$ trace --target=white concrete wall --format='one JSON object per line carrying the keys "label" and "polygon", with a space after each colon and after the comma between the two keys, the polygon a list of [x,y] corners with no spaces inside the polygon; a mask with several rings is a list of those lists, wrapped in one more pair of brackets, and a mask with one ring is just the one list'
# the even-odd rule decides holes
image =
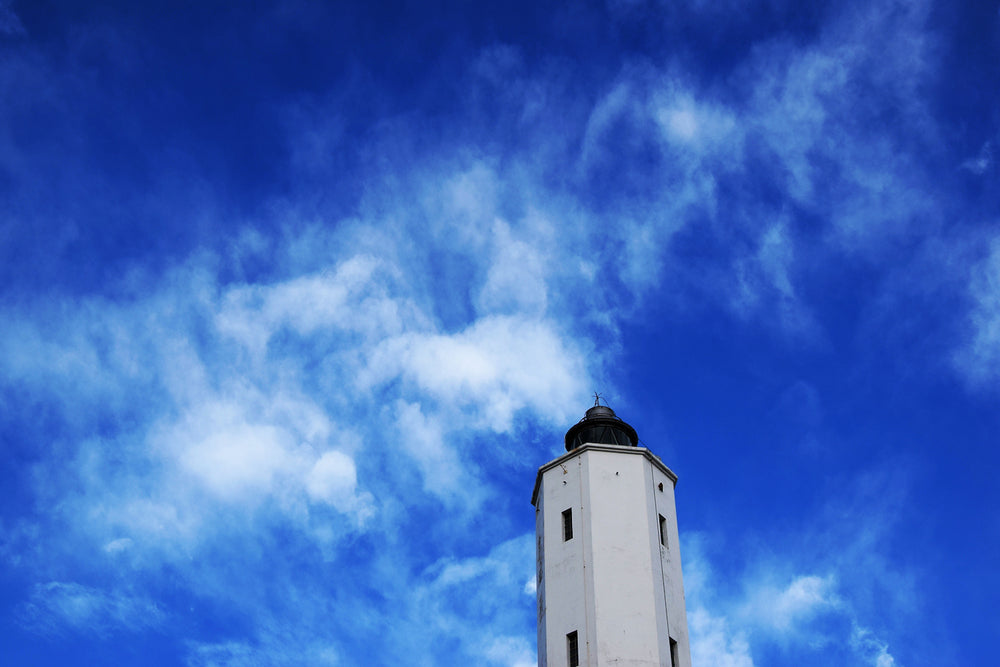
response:
{"label": "white concrete wall", "polygon": [[[665,602],[669,636],[677,642],[678,667],[690,667],[691,663],[685,595],[683,585],[678,528],[674,495],[676,479],[666,475],[655,466],[650,466],[653,491],[650,495],[653,505],[651,511],[657,524],[654,545],[654,557],[659,556],[664,593],[662,598]],[[659,542],[659,513],[667,519],[667,547],[661,546]],[[663,491],[659,492],[659,483],[663,483]]]}
{"label": "white concrete wall", "polygon": [[[670,667],[669,636],[678,642],[678,667],[691,667],[673,491],[676,477],[645,448],[585,445],[540,468],[534,496],[538,541],[539,664],[544,667],[567,666],[566,635],[575,629],[579,634],[580,663],[592,667],[611,665],[643,667]],[[564,542],[562,532],[562,511],[573,509],[574,538]],[[660,546],[659,517],[661,513],[667,520],[668,547]]]}
{"label": "white concrete wall", "polygon": [[[584,558],[584,536],[581,463],[580,457],[573,457],[547,471],[536,499],[536,529],[542,551],[540,559],[537,584],[539,608],[539,666],[563,667],[568,665],[566,635],[575,629],[579,634],[579,645],[582,665],[585,653],[588,620],[586,614],[589,584],[585,581]],[[573,511],[574,537],[568,541],[563,541],[562,526],[562,512],[570,507]]]}

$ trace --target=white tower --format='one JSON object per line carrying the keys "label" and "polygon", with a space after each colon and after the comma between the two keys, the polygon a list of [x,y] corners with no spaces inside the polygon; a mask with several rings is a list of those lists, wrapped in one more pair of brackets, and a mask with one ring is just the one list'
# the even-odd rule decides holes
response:
{"label": "white tower", "polygon": [[567,453],[539,468],[531,501],[536,509],[538,625],[538,658],[540,667],[610,666],[651,667],[691,667],[674,495],[677,476],[646,448],[637,446],[637,433],[608,407],[595,405],[564,436]]}

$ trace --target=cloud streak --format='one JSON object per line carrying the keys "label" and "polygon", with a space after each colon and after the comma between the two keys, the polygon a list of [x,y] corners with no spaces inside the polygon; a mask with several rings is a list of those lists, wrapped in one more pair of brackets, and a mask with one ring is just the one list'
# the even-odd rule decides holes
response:
{"label": "cloud streak", "polygon": [[[951,126],[927,91],[940,84],[948,33],[933,26],[929,3],[836,4],[780,31],[750,9],[720,26],[718,6],[641,7],[619,2],[606,13],[562,10],[554,24],[573,26],[545,42],[480,40],[475,16],[456,24],[471,43],[453,44],[420,20],[412,34],[461,57],[392,60],[366,52],[307,76],[314,86],[244,53],[247,71],[272,87],[245,89],[226,55],[208,59],[200,37],[186,40],[206,78],[180,83],[155,72],[189,72],[166,28],[138,57],[112,58],[132,48],[124,24],[109,16],[51,41],[32,41],[34,14],[0,7],[0,33],[14,45],[0,68],[0,91],[24,91],[1,115],[0,194],[10,199],[11,285],[0,294],[0,425],[15,449],[2,473],[14,500],[0,519],[0,554],[25,592],[15,604],[25,634],[169,637],[176,661],[191,664],[353,664],[376,644],[383,664],[534,664],[533,540],[527,495],[535,467],[559,453],[562,434],[598,390],[626,408],[647,404],[653,450],[676,456],[698,482],[682,487],[692,518],[684,548],[694,660],[716,665],[803,664],[822,650],[878,667],[911,661],[904,625],[922,613],[913,571],[898,542],[911,512],[934,513],[884,468],[937,468],[938,454],[922,440],[914,397],[958,379],[975,401],[989,400],[1000,370],[1000,251],[977,206],[953,195],[957,180],[989,177],[989,142],[973,160],[945,153]],[[312,24],[334,28],[325,10],[291,5],[256,16],[198,15],[225,53],[231,34],[266,37],[294,26],[307,45]],[[95,122],[116,90],[135,89],[134,76],[151,97],[125,100],[142,132],[170,144],[162,171],[114,160],[130,139]],[[194,119],[167,121],[147,107],[168,108],[181,117],[188,94],[205,106]],[[677,34],[675,50],[647,37],[643,24]],[[810,443],[781,449],[782,437],[804,424]],[[232,104],[245,108],[251,124],[225,128]],[[638,45],[606,55],[599,36]],[[44,133],[30,122],[41,108],[51,110]],[[49,182],[61,196],[42,202],[38,184]],[[342,17],[360,35],[366,16]],[[334,50],[326,35],[310,61]],[[777,520],[754,526],[749,508]],[[191,608],[209,622],[185,626]],[[773,393],[782,409],[761,416]],[[782,421],[780,438],[759,425]]]}

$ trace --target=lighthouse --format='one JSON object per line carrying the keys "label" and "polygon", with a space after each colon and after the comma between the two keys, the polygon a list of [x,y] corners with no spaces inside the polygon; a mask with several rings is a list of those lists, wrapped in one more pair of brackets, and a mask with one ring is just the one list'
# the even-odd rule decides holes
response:
{"label": "lighthouse", "polygon": [[538,635],[539,667],[623,667],[687,667],[691,664],[674,495],[677,476],[649,449],[639,446],[635,429],[618,417],[610,407],[596,404],[565,434],[566,453],[539,468],[531,498],[536,512]]}

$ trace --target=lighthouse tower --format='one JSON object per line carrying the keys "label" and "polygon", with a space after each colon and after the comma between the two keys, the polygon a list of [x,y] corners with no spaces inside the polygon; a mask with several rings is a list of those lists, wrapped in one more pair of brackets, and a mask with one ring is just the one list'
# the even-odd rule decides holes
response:
{"label": "lighthouse tower", "polygon": [[567,453],[539,468],[531,501],[536,510],[538,625],[538,658],[540,667],[612,666],[649,667],[687,667],[691,665],[674,495],[677,476],[645,447],[639,447],[636,431],[608,407],[596,404],[564,436]]}

